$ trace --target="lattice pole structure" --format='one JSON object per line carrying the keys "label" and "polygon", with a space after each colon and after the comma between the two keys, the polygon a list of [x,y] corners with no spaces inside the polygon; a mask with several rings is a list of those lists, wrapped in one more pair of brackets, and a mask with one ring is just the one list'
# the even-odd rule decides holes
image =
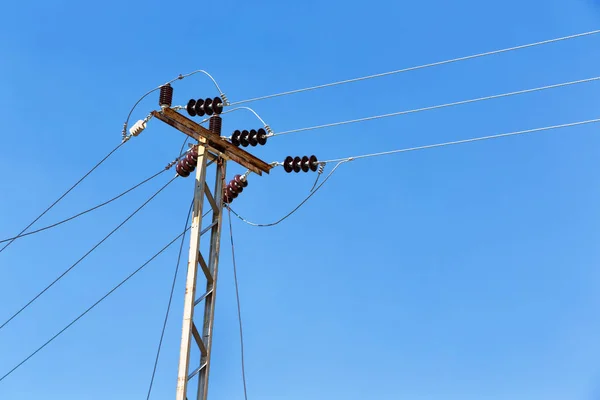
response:
{"label": "lattice pole structure", "polygon": [[[246,152],[220,137],[220,133],[205,128],[168,107],[164,107],[161,111],[152,112],[153,116],[197,140],[197,163],[196,167],[193,212],[184,305],[182,333],[176,395],[176,400],[191,400],[189,382],[198,375],[196,400],[206,400],[208,393],[208,380],[210,368],[216,294],[218,273],[220,242],[223,208],[224,186],[227,162],[232,160],[258,175],[269,172],[272,166]],[[202,216],[206,203],[212,208],[212,221],[208,226],[202,227]],[[201,238],[210,231],[210,240],[207,254],[201,251]],[[195,346],[200,352],[199,362],[192,362],[192,350]],[[210,174],[214,179],[207,179],[208,165],[215,163],[217,168]],[[220,128],[221,122],[220,117],[215,115],[211,124]],[[201,295],[197,297],[197,287],[204,281],[206,286]],[[196,312],[203,303],[202,324],[197,323],[200,319]],[[214,192],[209,189],[210,180],[214,182]]]}

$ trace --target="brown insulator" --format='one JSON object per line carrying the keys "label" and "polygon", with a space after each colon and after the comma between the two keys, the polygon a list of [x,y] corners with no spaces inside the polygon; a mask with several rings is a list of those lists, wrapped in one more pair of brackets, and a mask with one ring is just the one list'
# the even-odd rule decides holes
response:
{"label": "brown insulator", "polygon": [[172,104],[173,90],[173,89],[170,84],[167,84],[160,87],[159,104],[162,107],[160,108],[171,107]]}
{"label": "brown insulator", "polygon": [[220,135],[221,133],[222,123],[222,119],[219,115],[214,115],[210,118],[209,123],[209,130],[214,133]]}

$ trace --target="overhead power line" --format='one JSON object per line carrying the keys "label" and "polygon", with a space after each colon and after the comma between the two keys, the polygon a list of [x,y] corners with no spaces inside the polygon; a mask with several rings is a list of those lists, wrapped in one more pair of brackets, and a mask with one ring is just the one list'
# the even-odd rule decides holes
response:
{"label": "overhead power line", "polygon": [[600,122],[600,118],[588,120],[556,125],[511,132],[460,140],[446,142],[400,149],[376,153],[366,154],[343,158],[334,159],[323,161],[323,163],[346,162],[361,159],[382,156],[407,152],[448,146],[475,142],[501,138],[520,135],[530,133],[546,131],[570,127],[585,125]]}
{"label": "overhead power line", "polygon": [[252,226],[259,227],[270,227],[278,224],[282,222],[288,218],[292,215],[306,203],[330,178],[340,165],[350,160],[341,160],[329,173],[323,181],[299,204],[296,207],[283,217],[276,221],[271,223],[255,223],[248,220],[243,217],[236,212],[232,209],[230,209],[238,218],[247,224]]}
{"label": "overhead power line", "polygon": [[89,312],[93,309],[134,276],[168,248],[177,240],[189,230],[189,227],[186,231],[181,233],[137,269],[119,283],[103,296],[96,302],[77,317],[61,330],[19,363],[0,378],[0,382],[5,379],[39,352],[63,333]]}
{"label": "overhead power line", "polygon": [[4,243],[9,241],[13,241],[17,239],[35,234],[58,226],[77,218],[107,205],[113,202],[146,183],[152,180],[168,170],[163,168],[162,170],[116,196],[106,201],[86,210],[60,221],[55,223],[36,230],[21,234],[17,236],[10,238],[0,240],[0,243]]}
{"label": "overhead power line", "polygon": [[271,136],[278,136],[293,133],[308,131],[362,122],[379,119],[410,114],[439,109],[496,99],[514,96],[529,93],[570,86],[579,84],[592,82],[600,80],[600,76],[596,77],[544,86],[488,96],[448,103],[420,108],[367,117],[331,123],[301,128],[276,133]]}
{"label": "overhead power line", "polygon": [[382,152],[359,155],[348,157],[320,161],[320,164],[337,163],[323,181],[297,206],[291,211],[283,217],[276,221],[271,223],[258,223],[252,222],[243,217],[231,208],[231,212],[246,224],[257,227],[269,227],[279,224],[292,215],[310,199],[330,178],[340,165],[344,163],[360,159],[376,157],[401,153],[462,144],[514,136],[530,133],[547,131],[596,123],[600,123],[600,118],[575,122],[530,129],[479,137],[420,146],[405,148]]}
{"label": "overhead power line", "polygon": [[242,379],[243,383],[244,395],[245,400],[248,400],[246,378],[245,369],[244,348],[243,325],[242,321],[241,310],[237,272],[236,259],[235,254],[234,241],[231,218],[231,208],[227,204],[228,212],[228,218],[230,234],[233,268],[235,288],[238,317],[240,337],[241,361]]}
{"label": "overhead power line", "polygon": [[74,189],[85,179],[98,167],[102,164],[124,144],[124,142],[122,142],[112,150],[82,177],[39,215],[30,223],[13,239],[12,239],[5,245],[0,249],[0,253],[3,251],[14,242],[14,240],[25,232],[43,216],[49,211],[65,197]]}
{"label": "overhead power line", "polygon": [[162,347],[163,340],[167,325],[176,284],[185,240],[185,233],[190,229],[188,227],[193,207],[193,201],[191,202],[185,222],[184,229],[178,254],[174,273],[169,297],[164,320],[158,345],[152,373],[147,395],[147,400],[151,399],[150,398],[156,373]]}
{"label": "overhead power line", "polygon": [[600,30],[594,30],[586,32],[557,38],[548,40],[491,51],[432,63],[420,65],[387,72],[370,75],[356,78],[333,82],[274,94],[252,98],[230,103],[231,106],[252,102],[295,94],[335,86],[387,76],[412,71],[473,59],[534,47],[558,42],[588,36],[598,34]]}
{"label": "overhead power line", "polygon": [[29,301],[0,326],[0,330],[4,328],[9,323],[22,312],[26,309],[48,290],[65,276],[72,270],[82,261],[98,248],[103,243],[123,226],[127,222],[150,202],[169,185],[178,177],[176,176],[170,180],[139,207],[116,227],[73,264]]}

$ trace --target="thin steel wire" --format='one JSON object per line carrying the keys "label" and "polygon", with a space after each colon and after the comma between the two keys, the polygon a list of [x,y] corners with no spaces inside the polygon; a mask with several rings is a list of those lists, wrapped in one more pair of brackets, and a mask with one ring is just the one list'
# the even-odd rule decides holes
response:
{"label": "thin steel wire", "polygon": [[2,329],[22,312],[26,309],[48,290],[64,277],[82,261],[86,258],[111,236],[120,229],[120,228],[149,203],[160,193],[178,177],[176,175],[155,193],[131,214],[116,227],[73,264],[53,281],[37,294],[0,326],[0,330]]}
{"label": "thin steel wire", "polygon": [[139,272],[180,238],[186,232],[182,232],[168,244],[118,284],[96,302],[77,317],[61,330],[33,352],[4,375],[0,379],[0,383],[39,352],[58,337],[99,304]]}
{"label": "thin steel wire", "polygon": [[10,238],[0,240],[0,243],[11,241],[47,230],[58,226],[77,218],[100,208],[113,202],[146,183],[152,180],[168,170],[163,168],[162,170],[127,190],[112,198],[106,201],[91,208],[74,215],[70,217],[55,223],[36,230],[32,231]]}
{"label": "thin steel wire", "polygon": [[334,159],[323,161],[323,163],[346,162],[366,158],[375,157],[394,154],[413,151],[442,147],[461,144],[494,139],[513,136],[562,128],[578,126],[600,122],[600,118],[582,121],[556,125],[518,131],[493,135],[460,140],[446,142],[428,145],[406,148],[395,150],[361,155],[350,157]]}
{"label": "thin steel wire", "polygon": [[17,235],[12,239],[5,245],[0,249],[0,253],[3,251],[14,242],[14,240],[24,233],[43,216],[55,206],[74,189],[85,179],[97,168],[102,164],[113,154],[120,148],[124,145],[125,142],[122,142],[112,150],[82,177],[39,215],[30,223]]}
{"label": "thin steel wire", "polygon": [[342,164],[351,160],[341,160],[330,172],[320,184],[297,206],[291,211],[283,217],[276,221],[271,223],[261,224],[252,222],[244,218],[232,209],[231,208],[231,212],[235,215],[242,221],[249,225],[257,227],[270,227],[279,224],[292,215],[310,199],[329,179],[341,164]]}
{"label": "thin steel wire", "polygon": [[230,234],[231,247],[232,253],[233,271],[235,287],[237,306],[238,317],[240,337],[241,359],[241,365],[244,395],[245,400],[248,400],[245,368],[243,327],[241,312],[240,298],[239,294],[239,290],[236,261],[234,245],[234,240],[232,227],[231,214],[231,210],[228,204],[227,206],[228,212],[228,218]]}
{"label": "thin steel wire", "polygon": [[442,65],[499,54],[558,42],[586,36],[594,35],[600,33],[600,29],[581,33],[538,42],[506,48],[452,59],[415,66],[387,72],[381,73],[319,85],[263,96],[248,99],[230,103],[231,106],[278,97],[290,95],[319,89],[341,85],[361,81],[412,71],[419,70]]}
{"label": "thin steel wire", "polygon": [[308,127],[295,129],[276,133],[270,136],[278,136],[287,134],[338,126],[397,116],[421,112],[450,107],[495,99],[536,92],[579,84],[592,82],[600,80],[600,76],[596,77],[573,81],[522,90],[482,97],[454,102],[414,109],[391,113],[368,117]]}
{"label": "thin steel wire", "polygon": [[152,373],[147,395],[147,400],[151,399],[150,398],[157,369],[158,364],[162,347],[163,340],[167,325],[174,293],[181,261],[181,258],[185,241],[185,234],[188,230],[189,222],[193,207],[193,202],[192,200],[185,222],[184,229],[178,254],[177,261],[173,277],[168,303],[162,328]]}

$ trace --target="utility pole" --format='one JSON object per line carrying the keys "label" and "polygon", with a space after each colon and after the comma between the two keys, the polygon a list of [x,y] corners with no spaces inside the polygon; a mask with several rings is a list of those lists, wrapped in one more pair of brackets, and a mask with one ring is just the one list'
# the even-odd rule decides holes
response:
{"label": "utility pole", "polygon": [[[220,241],[222,223],[223,203],[231,201],[225,183],[226,165],[228,161],[236,162],[255,174],[269,173],[272,166],[221,138],[221,122],[220,111],[212,115],[214,111],[222,110],[223,104],[219,98],[215,98],[210,109],[204,104],[211,116],[209,130],[170,108],[173,90],[167,84],[161,88],[160,104],[162,111],[153,111],[152,116],[168,124],[194,139],[197,143],[177,165],[178,174],[184,177],[190,175],[191,170],[196,169],[192,221],[184,305],[182,333],[176,395],[176,400],[191,400],[189,384],[198,375],[196,400],[206,400],[208,392],[208,380],[210,367],[219,259]],[[205,202],[212,208],[212,222],[207,226],[202,228],[202,219]],[[210,231],[208,254],[201,252],[201,237]],[[205,288],[200,296],[196,298],[196,291],[199,281],[205,281]],[[196,307],[200,307],[204,302],[204,312],[198,316],[203,318],[201,324],[196,323],[201,320],[195,316]],[[192,342],[199,351],[199,360],[192,361]],[[211,178],[207,179],[207,172],[213,163],[215,167],[211,174]],[[210,190],[209,185],[212,180],[214,191]],[[197,273],[199,265],[203,274]],[[244,176],[243,183],[247,183]]]}

